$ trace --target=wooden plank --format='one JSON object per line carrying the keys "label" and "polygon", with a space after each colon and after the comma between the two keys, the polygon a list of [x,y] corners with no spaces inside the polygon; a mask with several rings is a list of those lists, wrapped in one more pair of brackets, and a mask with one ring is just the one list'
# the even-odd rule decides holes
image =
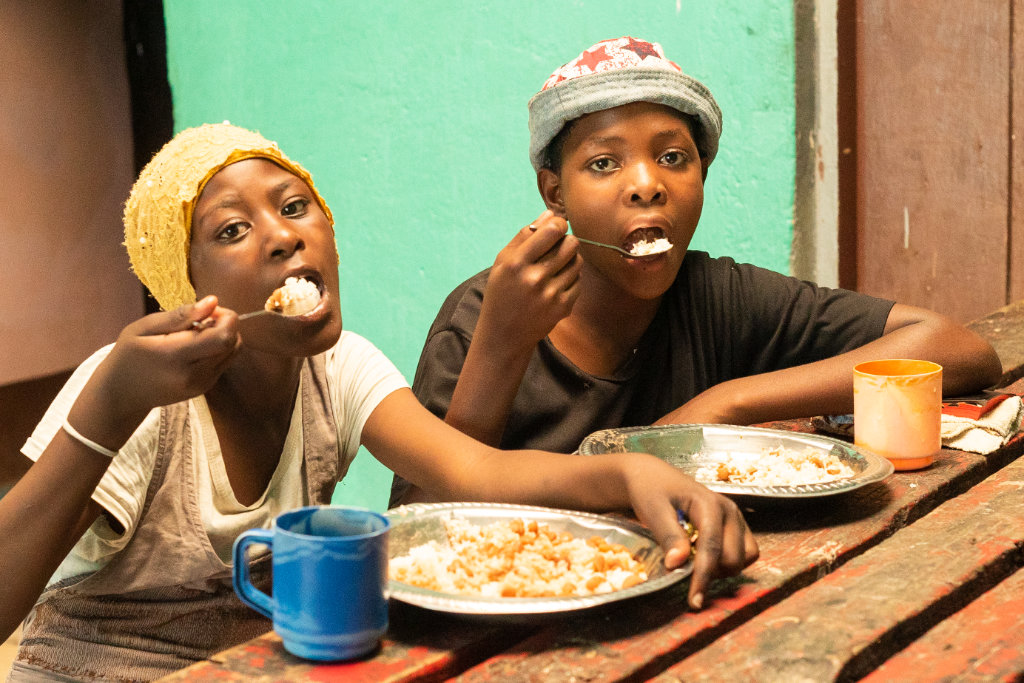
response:
{"label": "wooden plank", "polygon": [[964,0],[960,2],[907,2],[900,0],[864,0],[857,4],[857,140],[854,151],[857,160],[858,290],[945,313],[964,323],[1007,303],[1006,294],[1009,201],[1010,3],[1006,0]]}
{"label": "wooden plank", "polygon": [[397,683],[406,681],[441,680],[482,660],[525,635],[522,625],[495,626],[458,619],[392,602],[389,630],[378,651],[368,658],[342,663],[318,663],[296,657],[285,650],[279,636],[272,632],[214,655],[210,658],[160,679],[164,682],[205,681],[292,681],[298,683],[310,682]]}
{"label": "wooden plank", "polygon": [[968,681],[1019,680],[1024,668],[1024,569],[1021,569],[960,611],[939,624],[862,680],[868,682],[919,680],[924,670],[931,679],[963,682]]}
{"label": "wooden plank", "polygon": [[1009,167],[1010,179],[1009,235],[1010,244],[1008,270],[1008,303],[1024,297],[1024,171],[1024,106],[1024,22],[1024,0],[1010,0],[1012,21],[1011,58],[1010,161]]}
{"label": "wooden plank", "polygon": [[893,534],[897,530],[980,481],[1006,460],[1020,454],[1024,446],[1018,439],[988,461],[984,456],[946,450],[933,467],[917,472],[897,473],[885,482],[831,498],[772,506],[749,507],[744,511],[761,547],[761,558],[738,578],[717,582],[708,605],[701,613],[688,612],[685,601],[686,584],[607,610],[601,619],[582,615],[569,622],[549,626],[524,641],[460,675],[460,682],[507,680],[560,681],[576,678],[592,682],[642,679],[703,648],[712,641]]}
{"label": "wooden plank", "polygon": [[[1024,299],[1007,305],[970,323],[966,326],[984,337],[995,349],[1001,361],[1003,373],[999,383],[1000,386],[1008,385],[1024,376]],[[1022,214],[1024,214],[1024,204],[1022,204]],[[1020,240],[1024,243],[1024,234]]]}
{"label": "wooden plank", "polygon": [[[655,680],[661,683],[683,680],[857,680],[939,622],[1024,565],[1024,460],[1018,460],[962,495],[955,498],[782,603],[767,610],[698,653],[673,665]],[[942,677],[938,670],[918,670],[915,681]]]}

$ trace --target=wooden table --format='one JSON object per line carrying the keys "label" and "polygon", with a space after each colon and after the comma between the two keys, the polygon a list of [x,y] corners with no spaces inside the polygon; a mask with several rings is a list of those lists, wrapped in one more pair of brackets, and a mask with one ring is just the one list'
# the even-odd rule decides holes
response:
{"label": "wooden table", "polygon": [[[999,450],[986,456],[946,449],[928,470],[895,474],[887,480],[832,497],[744,510],[761,548],[761,558],[738,577],[716,581],[701,612],[688,611],[685,582],[647,596],[564,617],[523,624],[497,624],[457,618],[398,603],[391,604],[390,629],[379,651],[358,662],[316,665],[288,654],[272,632],[173,674],[165,681],[441,681],[654,681],[731,680],[783,681],[1024,680],[1024,457],[1024,437],[1018,436]],[[1021,366],[1016,336],[1024,325],[1008,323],[1006,310],[973,324],[993,341],[1003,361],[1008,392],[1024,394]],[[790,421],[763,426],[813,432],[809,421]],[[1013,348],[999,347],[1004,338]]]}
{"label": "wooden table", "polygon": [[[289,655],[274,632],[216,655],[163,680],[314,681],[435,681],[456,677],[459,681],[780,680],[1011,680],[1024,677],[1024,462],[1024,439],[1019,437],[988,457],[945,449],[936,464],[924,471],[895,474],[885,481],[829,498],[745,510],[761,549],[761,558],[740,576],[716,582],[704,610],[691,613],[685,603],[686,582],[650,595],[587,612],[530,624],[493,624],[456,618],[397,603],[391,606],[391,627],[379,652],[355,663],[317,665]],[[766,425],[810,431],[809,423],[789,422]]]}

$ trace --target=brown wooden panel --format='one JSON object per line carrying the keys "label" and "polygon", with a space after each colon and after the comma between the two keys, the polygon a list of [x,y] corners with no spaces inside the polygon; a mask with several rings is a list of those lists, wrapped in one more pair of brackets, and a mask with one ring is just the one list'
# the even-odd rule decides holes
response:
{"label": "brown wooden panel", "polygon": [[966,323],[1006,303],[1009,144],[1010,0],[966,0],[954,3],[895,0],[862,0],[856,29],[858,124],[857,147],[858,204],[857,289],[940,311]]}
{"label": "brown wooden panel", "polygon": [[1008,291],[1008,301],[1016,301],[1024,298],[1024,165],[1024,97],[1024,0],[1013,0],[1012,53],[1012,82],[1011,117],[1012,133],[1010,142],[1011,162],[1009,166],[1011,179],[1010,238]]}
{"label": "brown wooden panel", "polygon": [[16,483],[28,468],[30,461],[20,453],[20,449],[32,432],[51,402],[70,375],[70,370],[58,374],[15,384],[0,386],[0,435],[0,498]]}
{"label": "brown wooden panel", "polygon": [[0,280],[0,384],[19,382],[60,372],[79,364],[90,352],[114,340],[124,325],[144,312],[141,286],[131,272],[124,247],[121,214],[134,176],[130,108],[125,62],[121,2],[40,0],[32,2],[0,3],[0,141],[0,204],[4,209],[0,230],[5,245]]}

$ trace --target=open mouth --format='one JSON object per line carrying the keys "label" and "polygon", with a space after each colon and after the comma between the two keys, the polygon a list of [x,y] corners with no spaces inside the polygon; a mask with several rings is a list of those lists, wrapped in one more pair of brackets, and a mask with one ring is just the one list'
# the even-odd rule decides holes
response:
{"label": "open mouth", "polygon": [[308,314],[317,308],[321,301],[323,292],[323,284],[318,277],[312,274],[308,274],[300,276],[288,276],[283,285],[276,289],[267,300],[264,309],[289,317],[294,317]]}
{"label": "open mouth", "polygon": [[630,253],[632,257],[638,258],[655,256],[670,250],[673,246],[660,227],[647,227],[634,230],[627,237],[623,244],[622,248]]}

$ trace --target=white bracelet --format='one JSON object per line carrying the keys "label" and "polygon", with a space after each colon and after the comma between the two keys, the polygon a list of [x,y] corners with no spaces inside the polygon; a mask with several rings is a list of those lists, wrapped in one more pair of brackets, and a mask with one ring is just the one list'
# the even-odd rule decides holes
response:
{"label": "white bracelet", "polygon": [[70,425],[66,417],[62,423],[62,427],[67,434],[75,440],[96,452],[104,455],[110,458],[114,458],[119,452],[105,447],[85,437]]}

